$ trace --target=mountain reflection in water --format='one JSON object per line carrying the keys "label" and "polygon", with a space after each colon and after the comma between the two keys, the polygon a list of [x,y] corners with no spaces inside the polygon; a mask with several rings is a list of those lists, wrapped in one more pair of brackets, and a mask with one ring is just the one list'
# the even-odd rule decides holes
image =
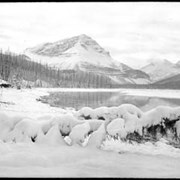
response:
{"label": "mountain reflection in water", "polygon": [[127,104],[132,104],[140,108],[141,110],[146,111],[160,105],[173,107],[180,106],[180,99],[161,98],[157,97],[134,96],[128,95],[121,92],[51,92],[50,95],[46,96],[42,96],[41,99],[42,102],[47,103],[54,107],[67,108],[73,108],[77,110],[81,109],[83,107],[88,107],[95,108],[103,106],[111,107],[112,106],[120,106],[118,105],[129,103]]}

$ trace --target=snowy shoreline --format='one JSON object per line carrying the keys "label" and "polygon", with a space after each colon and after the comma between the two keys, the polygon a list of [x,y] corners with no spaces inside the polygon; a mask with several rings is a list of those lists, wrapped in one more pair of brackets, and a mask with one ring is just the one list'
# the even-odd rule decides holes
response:
{"label": "snowy shoreline", "polygon": [[[9,176],[14,177],[172,177],[180,177],[179,169],[180,165],[180,150],[178,149],[160,142],[154,145],[150,143],[140,145],[138,144],[130,144],[115,142],[114,140],[105,142],[104,150],[91,147],[82,147],[77,144],[70,146],[65,145],[57,139],[57,128],[54,127],[49,134],[49,136],[40,143],[34,143],[25,138],[23,142],[12,143],[10,142],[5,143],[1,140],[0,144],[0,152],[2,155],[0,158],[0,176],[5,177]],[[38,98],[43,95],[48,95],[49,92],[54,92],[60,89],[47,89],[36,88],[38,89],[24,89],[20,90],[12,89],[2,89],[0,99],[0,101],[6,102],[10,102],[10,104],[2,104],[0,107],[1,113],[5,113],[12,118],[16,115],[21,115],[29,118],[36,121],[38,117],[44,117],[47,121],[50,116],[63,116],[69,113],[75,113],[75,110],[66,110],[49,106],[48,104],[44,104],[36,100]],[[129,89],[117,89],[113,91],[127,92],[128,93],[133,94]],[[3,123],[1,129],[1,133],[6,132],[4,127],[5,127],[9,124]],[[87,114],[92,111],[90,111],[86,108],[80,112]],[[32,127],[30,134],[36,131],[35,123]],[[93,112],[101,113],[106,109],[102,107],[101,111],[95,111]],[[140,95],[142,93],[138,90],[133,92]],[[170,97],[172,92],[167,93]],[[68,89],[61,89],[63,92]],[[46,120],[41,122],[46,124]],[[83,89],[84,91],[88,91],[88,89]],[[25,126],[19,126],[20,129]]]}
{"label": "snowy shoreline", "polygon": [[14,105],[10,104],[9,105],[3,104],[1,104],[0,109],[1,107],[1,111],[7,111],[11,114],[18,114],[18,112],[21,114],[25,114],[29,113],[31,115],[29,116],[34,116],[41,115],[42,113],[46,114],[55,113],[66,113],[67,110],[55,107],[52,107],[48,104],[46,104],[36,101],[40,96],[49,95],[50,92],[118,92],[126,94],[124,95],[135,96],[145,96],[152,97],[171,98],[180,99],[180,90],[155,90],[127,89],[95,89],[67,88],[43,88],[23,89],[19,90],[15,89],[2,89],[4,88],[0,89],[0,101],[5,102],[14,103]]}

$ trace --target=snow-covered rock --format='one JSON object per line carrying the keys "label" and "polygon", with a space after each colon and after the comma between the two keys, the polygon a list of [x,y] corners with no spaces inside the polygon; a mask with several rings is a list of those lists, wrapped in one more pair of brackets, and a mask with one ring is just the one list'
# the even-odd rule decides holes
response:
{"label": "snow-covered rock", "polygon": [[[146,112],[142,112],[140,109],[133,105],[129,104],[123,104],[118,107],[104,108],[106,107],[98,108],[93,110],[91,109],[88,113],[90,117],[92,116],[101,117],[105,117],[103,129],[104,128],[105,135],[118,136],[122,139],[129,139],[134,140],[139,142],[141,140],[147,140],[148,135],[149,139],[154,138],[158,140],[162,137],[168,138],[170,142],[171,141],[176,137],[176,132],[172,129],[179,127],[177,122],[175,121],[179,121],[180,112],[180,108],[173,108],[165,106],[160,106],[156,108]],[[97,134],[97,132],[92,133],[92,137],[94,136],[93,134]],[[83,115],[83,111],[79,111],[82,113]],[[106,116],[103,115],[106,114]],[[176,122],[176,127],[175,125]]]}
{"label": "snow-covered rock", "polygon": [[100,127],[99,127],[97,131],[94,131],[91,135],[87,144],[88,147],[95,148],[99,148],[97,149],[101,148],[101,146],[103,142],[106,138],[106,136],[105,123],[102,123]]}
{"label": "snow-covered rock", "polygon": [[18,115],[20,116],[15,115],[17,116],[10,116],[4,113],[0,112],[0,139],[2,140],[6,139],[7,134],[14,129],[15,125],[19,122],[23,120],[22,119],[25,117],[23,116]]}
{"label": "snow-covered rock", "polygon": [[85,123],[83,121],[76,119],[73,115],[69,113],[70,114],[66,114],[53,117],[51,121],[52,125],[57,124],[58,124],[59,128],[60,131],[62,135],[68,135],[71,131],[73,127],[79,124]]}
{"label": "snow-covered rock", "polygon": [[85,123],[77,125],[73,128],[72,129],[72,130],[69,135],[70,139],[72,140],[71,145],[75,143],[79,144],[80,145],[83,143],[86,137],[90,131],[90,126],[88,122],[85,122]]}
{"label": "snow-covered rock", "polygon": [[137,118],[139,118],[141,117],[143,112],[138,108],[135,106],[131,104],[123,104],[117,107],[101,107],[94,109],[87,107],[85,107],[79,110],[78,113],[77,112],[79,118],[82,117],[85,119],[93,119],[110,120],[114,119],[118,117],[122,117],[126,118],[127,114],[131,114],[132,115],[137,116]]}
{"label": "snow-covered rock", "polygon": [[98,130],[99,128],[104,122],[103,120],[91,119],[92,120],[87,120],[83,123],[75,126],[76,127],[73,127],[70,134],[69,135],[70,139],[72,140],[71,144],[78,143],[76,144],[82,145],[82,143],[84,143],[86,137],[91,133],[93,133],[93,132]]}
{"label": "snow-covered rock", "polygon": [[93,109],[89,107],[84,107],[80,109],[76,114],[78,118],[89,119],[94,119],[96,116],[94,113]]}
{"label": "snow-covered rock", "polygon": [[39,127],[37,122],[32,119],[28,118],[24,118],[24,119],[17,123],[12,131],[8,134],[7,139],[9,141],[13,141],[17,142],[26,141],[28,138],[28,142],[30,138],[35,139],[33,138],[37,137],[37,135],[39,131],[40,127]]}
{"label": "snow-covered rock", "polygon": [[98,129],[104,122],[104,120],[90,119],[92,120],[85,121],[88,123],[90,127],[90,132],[94,132],[94,131],[98,130]]}
{"label": "snow-covered rock", "polygon": [[59,130],[58,124],[55,124],[55,125],[51,127],[47,133],[47,134],[44,135],[42,132],[43,131],[40,131],[37,138],[36,143],[50,145],[56,146],[57,145],[66,145],[66,143],[61,134]]}
{"label": "snow-covered rock", "polygon": [[[17,116],[11,117],[4,113],[0,113],[0,140],[7,142],[38,142],[44,143],[47,141],[49,144],[54,137],[52,144],[66,144],[63,136],[69,136],[71,140],[71,144],[78,144],[82,145],[85,141],[87,136],[89,139],[86,145],[100,148],[103,142],[109,135],[113,137],[117,137],[123,140],[127,140],[140,142],[147,141],[157,141],[161,139],[161,138],[165,138],[168,142],[173,144],[177,146],[180,142],[180,108],[178,107],[174,108],[165,106],[159,106],[153,109],[143,113],[140,109],[133,105],[129,104],[123,104],[117,107],[102,107],[94,109],[88,108],[84,108],[78,111],[75,116],[71,113],[62,114],[58,115],[43,115],[36,118],[25,117],[21,116]],[[88,119],[86,120],[78,119],[78,117],[83,115],[97,118],[95,119]]]}
{"label": "snow-covered rock", "polygon": [[107,125],[107,131],[109,135],[113,136],[117,136],[117,135],[121,137],[121,138],[125,138],[127,134],[127,131],[125,129],[125,124],[124,119],[118,118],[116,119],[115,119]]}
{"label": "snow-covered rock", "polygon": [[156,125],[162,122],[162,123],[166,120],[164,119],[168,119],[169,121],[177,119],[180,117],[180,109],[179,107],[175,108],[173,108],[166,106],[158,106],[158,107],[146,112],[145,114],[144,112],[143,121],[142,119],[143,126],[147,126]]}

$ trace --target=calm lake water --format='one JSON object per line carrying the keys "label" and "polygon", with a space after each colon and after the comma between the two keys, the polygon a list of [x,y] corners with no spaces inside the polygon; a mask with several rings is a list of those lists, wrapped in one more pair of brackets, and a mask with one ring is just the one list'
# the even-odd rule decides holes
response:
{"label": "calm lake water", "polygon": [[49,96],[42,96],[41,99],[42,102],[47,103],[54,107],[58,107],[66,109],[67,108],[73,108],[77,110],[81,109],[83,107],[88,107],[95,108],[103,106],[111,107],[112,106],[119,106],[119,105],[127,103],[132,104],[140,108],[141,110],[146,111],[150,109],[154,108],[159,105],[162,105],[174,107],[180,106],[180,99],[163,98],[155,97],[135,96],[124,94],[126,93],[118,92],[51,92]]}

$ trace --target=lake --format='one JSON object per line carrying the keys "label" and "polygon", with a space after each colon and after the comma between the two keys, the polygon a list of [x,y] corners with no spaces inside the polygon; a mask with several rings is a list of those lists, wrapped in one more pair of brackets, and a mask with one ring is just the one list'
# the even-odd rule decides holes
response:
{"label": "lake", "polygon": [[[141,110],[146,111],[150,109],[154,108],[160,105],[175,107],[180,106],[180,91],[178,91],[178,96],[177,94],[174,98],[174,96],[177,92],[177,91],[161,90],[155,91],[157,90],[139,90],[141,91],[133,90],[131,89],[132,92],[140,92],[138,93],[134,93],[139,95],[134,95],[128,94],[129,90],[124,91],[122,90],[116,91],[112,90],[112,92],[110,91],[89,91],[88,93],[88,90],[84,91],[65,91],[57,90],[54,92],[49,92],[51,93],[47,96],[42,96],[41,99],[42,102],[47,103],[54,107],[58,107],[66,109],[67,108],[73,108],[77,110],[81,109],[83,107],[88,107],[95,108],[103,106],[111,107],[112,106],[119,106],[119,105],[127,103],[132,104],[140,108]],[[160,96],[161,97],[156,97],[156,96]]]}

